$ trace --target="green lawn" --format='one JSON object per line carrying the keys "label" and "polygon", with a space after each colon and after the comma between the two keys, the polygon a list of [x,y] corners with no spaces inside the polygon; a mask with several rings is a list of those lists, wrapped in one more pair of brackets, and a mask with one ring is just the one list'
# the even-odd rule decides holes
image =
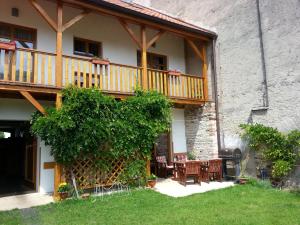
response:
{"label": "green lawn", "polygon": [[137,190],[133,191],[128,195],[122,194],[118,195],[108,196],[102,199],[98,197],[87,200],[72,200],[24,210],[16,210],[0,213],[0,224],[10,225],[11,224],[45,224],[49,225],[53,224],[57,225],[62,224],[66,225],[77,224],[127,224],[131,225],[138,224],[158,224],[162,225],[169,224],[215,224],[219,225],[224,224],[250,224],[257,225],[268,224],[277,225],[300,224],[300,195],[285,192],[263,187],[262,185],[251,185],[237,186],[230,188],[190,196],[182,198],[174,198],[165,196],[150,190]]}

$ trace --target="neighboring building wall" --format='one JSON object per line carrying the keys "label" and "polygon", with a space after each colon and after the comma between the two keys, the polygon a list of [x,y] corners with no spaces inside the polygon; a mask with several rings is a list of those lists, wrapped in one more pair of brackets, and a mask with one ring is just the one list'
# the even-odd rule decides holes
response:
{"label": "neighboring building wall", "polygon": [[263,39],[264,45],[269,98],[270,105],[268,110],[251,113],[252,109],[263,105],[263,75],[256,0],[238,0],[234,1],[228,0],[191,0],[187,2],[183,0],[156,0],[151,2],[151,6],[158,9],[163,9],[168,12],[187,20],[193,21],[210,29],[216,30],[218,34],[217,47],[217,73],[221,126],[221,132],[224,139],[222,146],[231,147],[242,147],[239,135],[239,124],[250,121],[276,127],[283,131],[294,129],[300,129],[300,106],[299,101],[300,93],[300,0],[268,0],[260,1]]}
{"label": "neighboring building wall", "polygon": [[[92,13],[68,29],[63,34],[63,53],[69,55],[73,55],[73,36],[92,40],[102,42],[103,50],[103,57],[106,58],[115,63],[125,64],[134,66],[137,65],[137,47],[124,28],[120,25],[119,21],[115,18]],[[0,0],[0,22],[3,22],[25,26],[37,29],[37,49],[54,53],[56,48],[56,37],[55,33],[46,22],[29,3],[29,1],[11,0]],[[168,57],[168,63],[169,69],[175,70],[176,69],[185,72],[184,51],[184,40],[181,38],[166,32],[157,42],[155,48],[149,48],[149,52],[152,52],[169,56]],[[39,2],[47,11],[52,18],[56,18],[56,7],[53,2],[44,0]],[[64,7],[64,23],[81,12],[80,10],[68,7]],[[11,17],[11,7],[16,7],[19,9],[20,13],[19,17]],[[148,29],[147,34],[148,40],[150,40],[156,32]],[[140,32],[137,26],[131,26],[136,32],[137,36],[139,36]]]}

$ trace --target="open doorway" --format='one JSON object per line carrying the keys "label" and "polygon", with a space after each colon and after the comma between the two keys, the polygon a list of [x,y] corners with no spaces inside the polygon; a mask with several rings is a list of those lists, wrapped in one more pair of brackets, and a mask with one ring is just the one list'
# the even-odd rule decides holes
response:
{"label": "open doorway", "polygon": [[37,150],[36,139],[31,136],[29,129],[30,129],[30,125],[28,121],[0,121],[0,197],[12,195],[28,193],[36,191],[36,176]]}

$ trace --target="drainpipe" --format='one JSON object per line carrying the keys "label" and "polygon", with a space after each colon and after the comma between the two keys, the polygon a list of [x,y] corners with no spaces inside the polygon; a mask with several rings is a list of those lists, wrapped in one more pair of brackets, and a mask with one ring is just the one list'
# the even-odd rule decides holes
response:
{"label": "drainpipe", "polygon": [[257,19],[258,23],[258,30],[260,45],[261,61],[262,65],[263,79],[263,85],[264,89],[263,94],[263,105],[257,108],[252,108],[251,111],[251,115],[252,117],[252,112],[258,111],[267,110],[269,106],[268,85],[267,80],[267,74],[266,65],[265,54],[263,37],[262,26],[261,17],[260,4],[260,0],[256,0]]}
{"label": "drainpipe", "polygon": [[216,68],[216,43],[217,37],[216,35],[213,39],[212,46],[212,74],[213,78],[214,94],[215,103],[216,119],[217,140],[218,146],[218,153],[219,153],[222,147],[221,142],[220,130],[219,111],[218,91],[217,79]]}

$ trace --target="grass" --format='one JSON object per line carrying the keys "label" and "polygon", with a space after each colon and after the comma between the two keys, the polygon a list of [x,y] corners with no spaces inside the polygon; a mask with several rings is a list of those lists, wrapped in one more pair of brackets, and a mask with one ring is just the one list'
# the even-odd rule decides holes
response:
{"label": "grass", "polygon": [[4,212],[0,212],[0,224],[10,225],[15,224],[45,224],[49,225],[53,224],[58,225],[62,224],[66,225],[93,224],[128,224],[132,225],[139,224],[163,225],[172,224],[215,224],[219,225],[226,224],[251,224],[255,225],[274,224],[279,225],[300,224],[300,195],[281,191],[269,188],[258,184],[252,185],[242,185],[220,190],[190,196],[182,198],[174,198],[163,195],[150,190],[137,190],[133,191],[128,195],[123,194],[117,195],[107,196],[103,198],[92,198],[88,200],[69,200],[62,202],[24,210],[15,210]]}

